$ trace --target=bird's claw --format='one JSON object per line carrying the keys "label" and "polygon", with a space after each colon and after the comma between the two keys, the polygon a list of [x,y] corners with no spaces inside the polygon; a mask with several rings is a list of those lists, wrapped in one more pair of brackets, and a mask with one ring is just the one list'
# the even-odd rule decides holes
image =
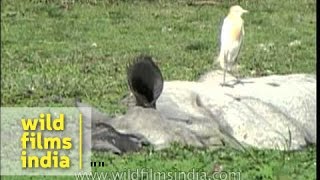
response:
{"label": "bird's claw", "polygon": [[244,83],[245,82],[241,81],[241,79],[237,78],[235,81],[234,85],[239,84],[244,85]]}
{"label": "bird's claw", "polygon": [[220,83],[220,84],[223,88],[224,86],[227,87],[234,88],[234,86],[226,83]]}

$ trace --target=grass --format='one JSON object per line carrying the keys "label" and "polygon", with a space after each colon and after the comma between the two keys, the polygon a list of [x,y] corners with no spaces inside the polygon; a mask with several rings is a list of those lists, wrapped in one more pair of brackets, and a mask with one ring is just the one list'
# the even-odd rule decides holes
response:
{"label": "grass", "polygon": [[[165,80],[196,80],[201,74],[214,68],[212,64],[218,53],[218,33],[220,20],[228,12],[229,3],[223,3],[213,6],[188,6],[186,1],[119,1],[111,3],[100,1],[96,4],[77,2],[65,10],[57,3],[41,3],[18,0],[12,1],[6,0],[1,2],[1,106],[27,106],[31,107],[44,106],[70,106],[73,97],[79,97],[113,116],[124,113],[127,109],[118,103],[128,92],[125,69],[127,63],[140,53],[149,54],[155,57],[162,71]],[[315,0],[292,0],[288,1],[270,0],[255,1],[245,0],[240,5],[249,10],[250,14],[244,15],[246,33],[240,58],[241,76],[261,76],[273,74],[315,73],[316,69],[315,25],[316,21]],[[158,171],[190,171],[193,167],[199,171],[209,172],[214,164],[221,164],[225,171],[241,171],[241,179],[274,179],[281,176],[285,179],[315,179],[315,146],[299,152],[286,153],[267,150],[253,151],[262,163],[258,163],[249,158],[249,154],[226,149],[217,151],[201,150],[173,145],[170,150],[158,152],[146,151],[121,157],[103,153],[95,153],[92,160],[97,161],[113,162],[106,168],[95,168],[96,171],[112,171],[130,168],[152,168]],[[26,177],[23,179],[42,179],[43,177]],[[299,42],[295,45],[289,46],[295,40]],[[9,176],[4,179],[22,178]]]}

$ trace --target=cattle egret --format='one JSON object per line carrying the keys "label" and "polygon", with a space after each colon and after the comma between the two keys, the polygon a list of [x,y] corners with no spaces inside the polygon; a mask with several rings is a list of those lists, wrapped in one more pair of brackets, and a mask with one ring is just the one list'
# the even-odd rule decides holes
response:
{"label": "cattle egret", "polygon": [[241,46],[244,34],[243,20],[241,16],[242,16],[243,13],[249,12],[238,5],[231,7],[227,16],[224,18],[223,23],[221,28],[220,45],[220,51],[219,55],[218,60],[222,69],[224,70],[223,81],[222,85],[226,85],[225,82],[226,71],[231,71],[233,65],[236,63],[237,59]]}

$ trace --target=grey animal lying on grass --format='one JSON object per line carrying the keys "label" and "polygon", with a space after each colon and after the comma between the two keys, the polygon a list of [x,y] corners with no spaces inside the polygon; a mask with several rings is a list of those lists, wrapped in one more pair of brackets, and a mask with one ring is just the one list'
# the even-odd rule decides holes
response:
{"label": "grey animal lying on grass", "polygon": [[[95,110],[91,119],[93,124],[92,147],[94,149],[121,153],[140,150],[143,145],[150,144],[156,149],[162,149],[168,147],[171,143],[176,142],[185,145],[207,148],[219,148],[225,146],[231,146],[238,149],[245,147],[251,147],[267,149],[298,150],[310,144],[316,144],[316,103],[315,99],[316,81],[315,76],[303,74],[296,74],[280,76],[276,75],[265,77],[243,79],[243,84],[237,84],[232,88],[219,86],[223,72],[219,71],[210,72],[201,77],[198,82],[178,81],[163,82],[161,72],[148,56],[139,56],[133,64],[128,67],[128,83],[133,95],[124,100],[128,102],[129,109],[126,114],[115,118],[110,118]],[[236,81],[234,77],[228,75],[226,81]],[[78,102],[76,104],[79,108],[89,106]],[[91,118],[90,114],[84,114],[87,120]]]}

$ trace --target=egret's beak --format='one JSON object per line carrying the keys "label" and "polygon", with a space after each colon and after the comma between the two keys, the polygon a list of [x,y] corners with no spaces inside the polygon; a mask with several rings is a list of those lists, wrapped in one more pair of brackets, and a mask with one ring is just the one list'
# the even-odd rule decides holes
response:
{"label": "egret's beak", "polygon": [[245,13],[249,13],[249,11],[244,9],[243,10],[242,12]]}

